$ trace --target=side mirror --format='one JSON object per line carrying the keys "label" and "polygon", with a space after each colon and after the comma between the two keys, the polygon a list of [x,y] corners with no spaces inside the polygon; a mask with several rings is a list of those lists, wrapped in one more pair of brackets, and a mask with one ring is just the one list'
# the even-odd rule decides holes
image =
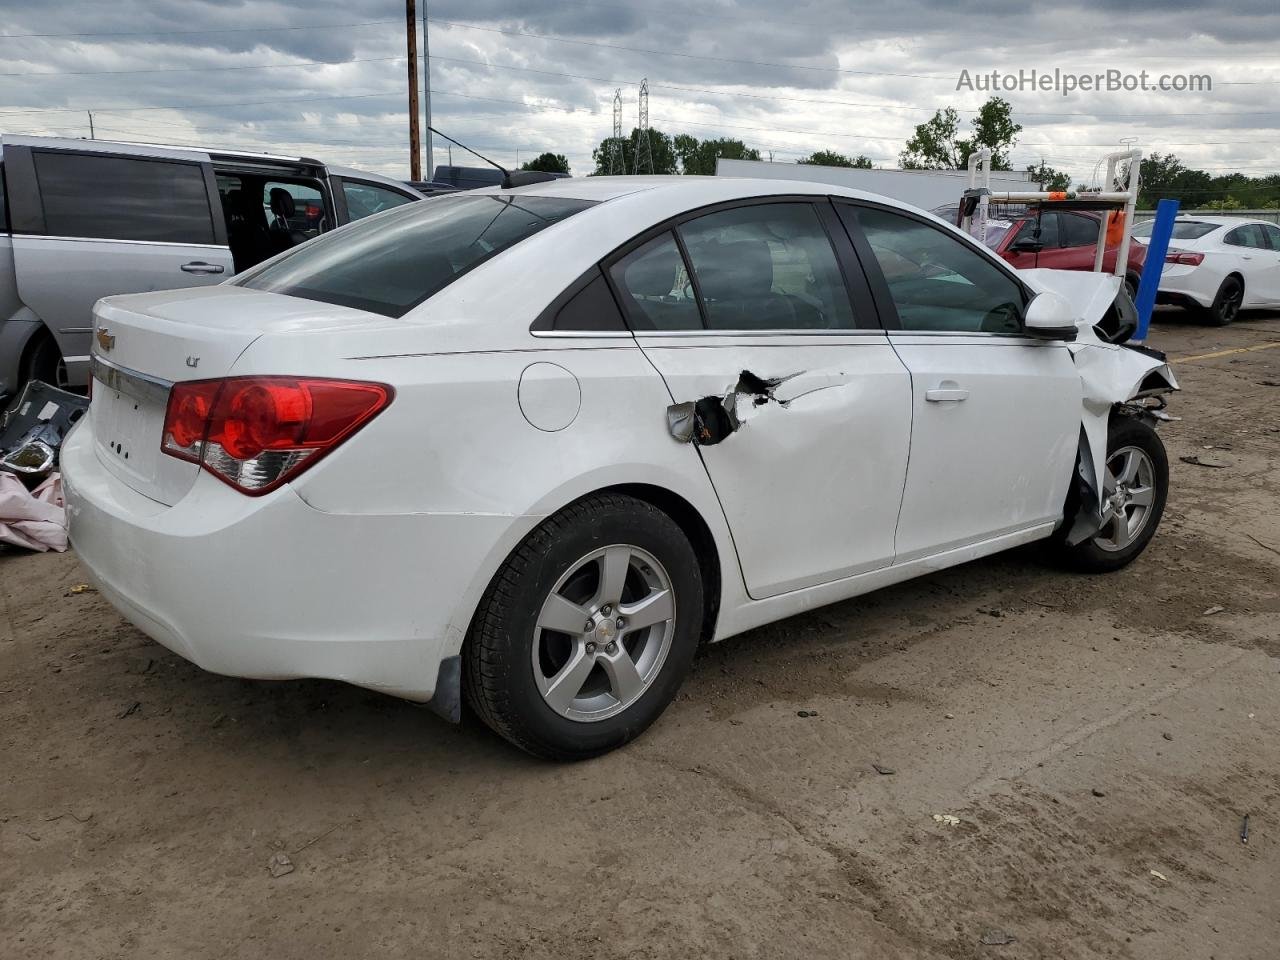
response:
{"label": "side mirror", "polygon": [[1064,340],[1075,340],[1077,333],[1076,312],[1069,301],[1059,294],[1051,291],[1046,291],[1038,294],[1026,308],[1024,320],[1024,331],[1028,335],[1045,339]]}
{"label": "side mirror", "polygon": [[1044,247],[1044,243],[1033,237],[1025,237],[1014,242],[1010,247],[1010,251],[1020,253],[1039,253]]}

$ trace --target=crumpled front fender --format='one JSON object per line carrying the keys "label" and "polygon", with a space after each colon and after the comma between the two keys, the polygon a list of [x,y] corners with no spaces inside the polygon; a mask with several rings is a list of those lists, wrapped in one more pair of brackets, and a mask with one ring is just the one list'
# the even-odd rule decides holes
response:
{"label": "crumpled front fender", "polygon": [[1076,341],[1067,345],[1081,379],[1081,432],[1078,481],[1088,488],[1080,491],[1080,513],[1067,519],[1071,526],[1068,542],[1077,544],[1097,532],[1105,520],[1101,515],[1109,424],[1113,412],[1119,407],[1155,422],[1163,418],[1157,409],[1134,401],[1180,389],[1163,353],[1142,346],[1110,344],[1099,337],[1095,328],[1119,292],[1122,279],[1108,274],[1042,269],[1019,271],[1034,290],[1057,292],[1078,308]]}

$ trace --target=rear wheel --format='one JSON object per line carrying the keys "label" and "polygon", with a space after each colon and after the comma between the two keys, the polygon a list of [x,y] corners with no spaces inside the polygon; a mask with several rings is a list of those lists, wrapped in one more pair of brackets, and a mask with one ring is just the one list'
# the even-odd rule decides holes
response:
{"label": "rear wheel", "polygon": [[1207,311],[1207,320],[1211,325],[1220,326],[1228,325],[1237,318],[1242,304],[1244,287],[1239,277],[1229,276],[1223,281],[1213,302]]}
{"label": "rear wheel", "polygon": [[20,374],[19,392],[28,380],[39,380],[64,389],[67,384],[66,367],[60,350],[54,337],[43,329],[29,344]]}
{"label": "rear wheel", "polygon": [[492,729],[526,751],[548,759],[569,760],[596,756],[628,742],[649,726],[672,700],[691,664],[703,618],[702,582],[695,553],[677,523],[654,506],[626,495],[602,494],[584,498],[547,520],[511,555],[491,583],[477,611],[465,650],[465,691],[470,706]]}
{"label": "rear wheel", "polygon": [[1092,538],[1074,547],[1059,546],[1062,556],[1072,567],[1087,572],[1110,572],[1121,568],[1134,560],[1146,547],[1156,532],[1166,501],[1168,485],[1168,460],[1163,444],[1153,427],[1140,419],[1125,416],[1113,419],[1103,480],[1102,502],[1103,526]]}

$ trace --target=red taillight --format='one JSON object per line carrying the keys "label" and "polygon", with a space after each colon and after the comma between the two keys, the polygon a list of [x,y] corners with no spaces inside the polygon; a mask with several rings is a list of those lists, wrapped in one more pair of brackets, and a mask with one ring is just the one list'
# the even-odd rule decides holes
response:
{"label": "red taillight", "polygon": [[389,404],[394,392],[389,386],[376,383],[314,378],[262,376],[178,383],[170,391],[163,429],[162,452],[197,463],[242,492],[252,495],[266,493],[293,477],[333,449]]}
{"label": "red taillight", "polygon": [[1204,253],[1185,251],[1174,251],[1168,253],[1165,258],[1165,262],[1172,264],[1198,266],[1204,261]]}

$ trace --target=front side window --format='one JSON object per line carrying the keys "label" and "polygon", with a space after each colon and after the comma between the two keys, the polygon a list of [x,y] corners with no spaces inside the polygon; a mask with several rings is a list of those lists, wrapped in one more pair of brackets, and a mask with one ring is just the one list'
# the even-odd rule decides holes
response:
{"label": "front side window", "polygon": [[233,282],[251,288],[356,308],[398,318],[478,265],[560,221],[595,204],[590,200],[514,195],[445,196],[428,203],[409,204],[376,219],[362,221],[297,248],[292,254],[248,273]]}
{"label": "front side window", "polygon": [[1016,280],[962,240],[932,226],[896,213],[869,208],[856,211],[856,219],[870,246],[886,282],[903,331],[979,332],[1013,334],[1020,333],[1024,294]]}
{"label": "front side window", "polygon": [[1266,248],[1267,244],[1263,230],[1259,224],[1245,224],[1229,232],[1224,239],[1224,243],[1229,245],[1253,248]]}
{"label": "front side window", "polygon": [[714,330],[854,329],[855,325],[849,297],[832,245],[814,207],[808,203],[766,203],[728,209],[692,220],[678,227],[704,304],[707,327]]}
{"label": "front side window", "polygon": [[198,164],[173,161],[38,151],[33,154],[47,236],[205,244],[214,244],[213,222],[203,170]]}
{"label": "front side window", "polygon": [[1101,220],[1076,214],[1065,213],[1061,215],[1063,240],[1062,245],[1067,247],[1096,246],[1100,230]]}
{"label": "front side window", "polygon": [[354,221],[410,202],[413,198],[407,195],[391,189],[362,182],[343,180],[343,190],[348,210],[349,220]]}

